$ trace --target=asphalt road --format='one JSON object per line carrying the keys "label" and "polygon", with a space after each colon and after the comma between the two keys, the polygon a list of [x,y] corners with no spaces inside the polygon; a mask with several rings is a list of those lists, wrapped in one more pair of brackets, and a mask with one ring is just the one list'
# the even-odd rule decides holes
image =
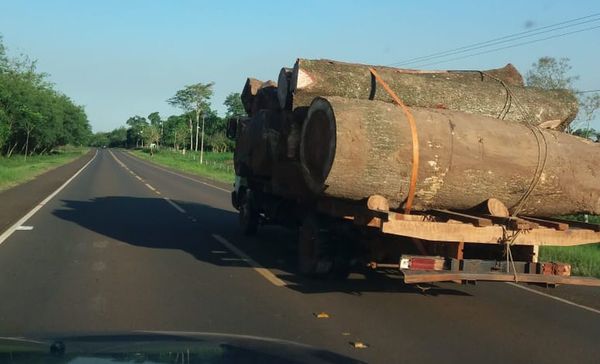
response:
{"label": "asphalt road", "polygon": [[[13,335],[46,332],[92,332],[147,330],[209,332],[252,335],[290,340],[319,347],[372,363],[420,362],[424,363],[459,362],[513,363],[598,363],[600,356],[600,313],[558,301],[503,283],[479,284],[475,286],[440,284],[425,292],[387,276],[354,274],[346,281],[313,281],[300,278],[295,271],[295,239],[292,233],[276,227],[265,227],[256,238],[243,238],[237,230],[237,215],[231,205],[227,186],[173,173],[119,151],[100,150],[94,160],[69,184],[23,224],[33,229],[16,231],[0,245],[0,335]],[[600,307],[600,295],[597,287],[571,291],[588,306]],[[369,348],[357,349],[352,342],[364,342]],[[315,313],[326,312],[330,318],[317,318]],[[11,208],[0,203],[0,209]]]}

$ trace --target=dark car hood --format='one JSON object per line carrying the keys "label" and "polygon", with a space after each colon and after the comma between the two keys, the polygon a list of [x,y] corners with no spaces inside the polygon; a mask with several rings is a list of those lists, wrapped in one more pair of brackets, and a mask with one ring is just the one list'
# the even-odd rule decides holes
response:
{"label": "dark car hood", "polygon": [[288,341],[250,336],[208,333],[139,331],[127,333],[77,334],[35,335],[24,337],[8,337],[0,338],[0,362],[19,363],[43,362],[48,363],[92,363],[96,362],[117,363],[287,363],[361,363],[360,361],[328,351],[301,344]]}

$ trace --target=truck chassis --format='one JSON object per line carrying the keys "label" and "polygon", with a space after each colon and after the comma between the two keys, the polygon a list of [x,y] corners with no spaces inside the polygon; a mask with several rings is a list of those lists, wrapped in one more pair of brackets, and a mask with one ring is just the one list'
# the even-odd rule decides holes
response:
{"label": "truck chassis", "polygon": [[[572,246],[600,242],[600,225],[554,218],[526,216],[513,217],[461,211],[437,210],[407,214],[390,210],[386,200],[380,196],[373,196],[365,201],[350,201],[327,198],[321,198],[310,203],[303,203],[244,188],[242,192],[236,189],[232,198],[240,213],[240,222],[245,234],[256,234],[258,225],[271,223],[299,228],[298,257],[298,268],[301,273],[312,277],[331,276],[346,277],[358,251],[370,251],[370,254],[363,254],[360,261],[363,266],[373,269],[395,270],[401,274],[405,283],[410,284],[441,282],[472,283],[478,281],[524,282],[553,286],[561,284],[600,286],[600,279],[572,276],[570,265],[558,262],[537,262],[539,246]],[[396,254],[386,254],[386,244],[373,243],[384,239]]]}

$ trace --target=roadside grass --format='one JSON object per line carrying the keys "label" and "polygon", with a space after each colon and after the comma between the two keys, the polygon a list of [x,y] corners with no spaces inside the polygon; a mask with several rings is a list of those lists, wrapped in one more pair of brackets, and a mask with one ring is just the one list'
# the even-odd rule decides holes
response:
{"label": "roadside grass", "polygon": [[200,152],[186,151],[185,156],[179,151],[162,149],[150,156],[149,150],[130,150],[131,153],[141,158],[169,167],[185,172],[202,176],[214,180],[227,183],[233,183],[235,176],[233,164],[233,153],[227,152],[223,153],[207,152],[204,153],[204,163],[200,164],[199,160],[200,156]]}
{"label": "roadside grass", "polygon": [[23,155],[14,155],[9,158],[0,155],[0,191],[8,189],[17,185],[28,181],[45,172],[72,161],[89,151],[89,148],[85,147],[64,146],[56,149],[51,154],[45,155],[38,155],[28,156],[26,160]]}
{"label": "roadside grass", "polygon": [[[572,275],[600,277],[600,243],[584,245],[571,247],[540,247],[540,261],[551,261],[568,263],[572,265]],[[600,224],[600,216],[588,216],[588,222]],[[565,216],[564,218],[573,220],[584,221],[584,215],[579,215],[575,216]]]}

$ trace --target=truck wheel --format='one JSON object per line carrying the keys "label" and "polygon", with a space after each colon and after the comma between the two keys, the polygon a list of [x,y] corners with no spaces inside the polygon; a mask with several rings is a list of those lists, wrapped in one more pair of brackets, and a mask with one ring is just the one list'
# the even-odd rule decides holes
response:
{"label": "truck wheel", "polygon": [[240,204],[239,206],[238,193],[234,191],[232,191],[231,194],[231,202],[233,207],[239,210]]}
{"label": "truck wheel", "polygon": [[259,214],[256,208],[254,200],[251,191],[248,190],[240,194],[239,203],[239,223],[243,234],[247,236],[251,236],[256,234],[258,229],[259,219]]}
{"label": "truck wheel", "polygon": [[322,278],[327,276],[332,272],[333,264],[328,243],[327,231],[323,229],[315,215],[309,215],[304,219],[299,232],[298,255],[298,269],[301,274],[313,278]]}

